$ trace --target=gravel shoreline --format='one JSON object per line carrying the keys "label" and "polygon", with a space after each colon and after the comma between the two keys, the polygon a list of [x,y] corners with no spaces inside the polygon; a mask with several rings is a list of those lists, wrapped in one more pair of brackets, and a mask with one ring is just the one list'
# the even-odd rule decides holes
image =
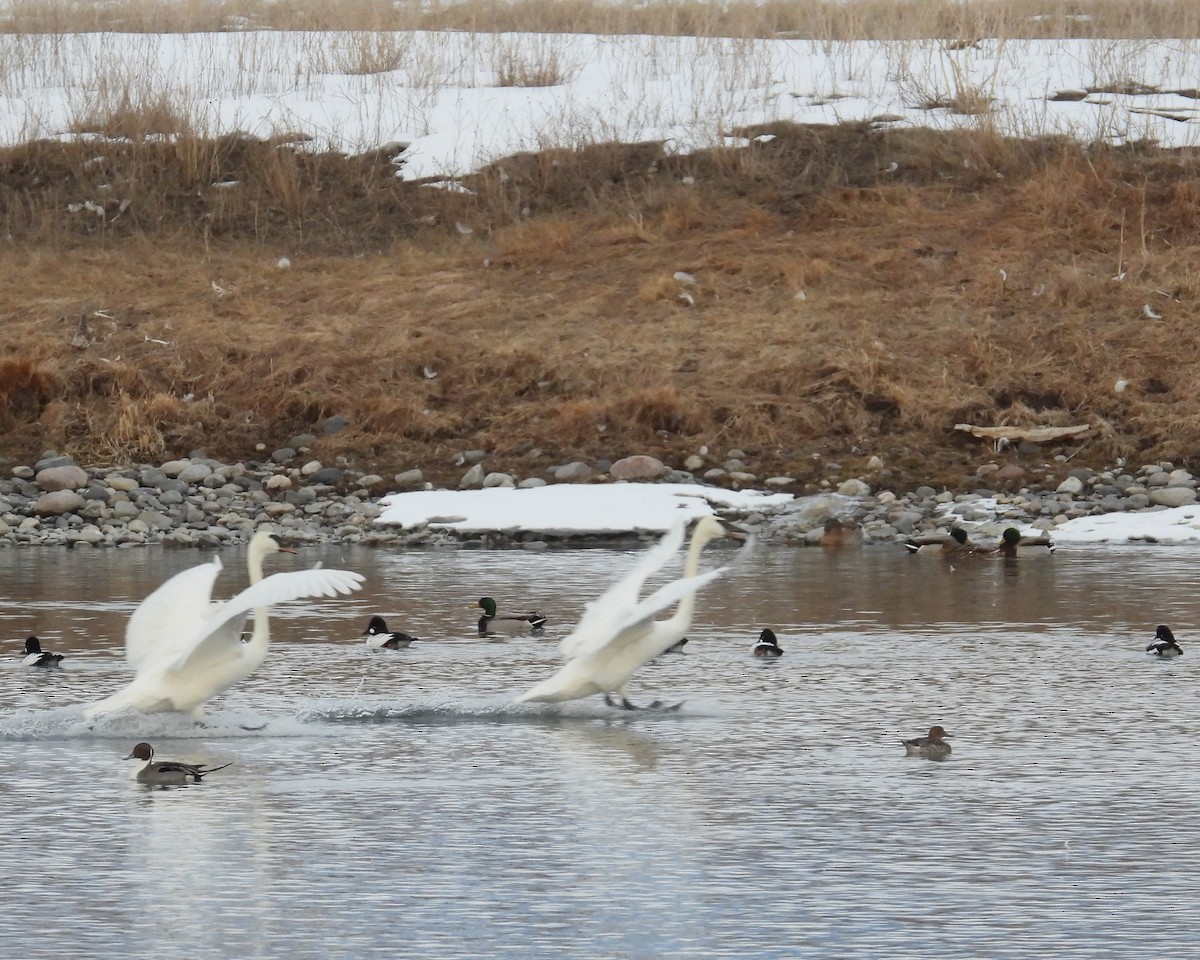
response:
{"label": "gravel shoreline", "polygon": [[[547,537],[536,533],[467,535],[424,525],[407,528],[374,524],[383,510],[379,500],[390,493],[431,488],[416,469],[388,479],[310,460],[297,467],[305,448],[299,443],[276,451],[264,460],[227,464],[200,454],[155,465],[83,468],[70,457],[50,453],[34,464],[9,465],[8,477],[0,478],[0,546],[48,545],[126,548],[151,544],[207,548],[246,543],[259,523],[270,522],[286,535],[303,542],[378,545],[541,548],[629,540],[630,534]],[[1060,482],[1045,472],[1044,485],[1031,481],[1022,467],[986,464],[977,469],[978,488],[958,492],[923,486],[904,493],[887,489],[886,475],[830,481],[826,492],[800,496],[779,510],[728,511],[765,542],[799,545],[821,543],[827,520],[841,520],[863,543],[887,543],[963,524],[973,536],[998,538],[1005,526],[1020,524],[1048,531],[1071,519],[1096,514],[1177,507],[1197,502],[1196,481],[1189,472],[1161,462],[1135,470],[1074,468]],[[787,490],[790,478],[757,479],[736,456],[698,478],[689,470],[673,470],[652,457],[638,456],[611,463],[573,463],[550,469],[547,477],[521,480],[482,469],[483,453],[471,450],[455,459],[465,470],[458,488],[535,487],[551,482],[625,481],[694,483]]]}

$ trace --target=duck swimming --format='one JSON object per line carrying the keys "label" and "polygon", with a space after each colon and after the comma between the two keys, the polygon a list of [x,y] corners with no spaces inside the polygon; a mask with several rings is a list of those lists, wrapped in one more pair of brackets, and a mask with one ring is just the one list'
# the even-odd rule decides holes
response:
{"label": "duck swimming", "polygon": [[763,629],[759,638],[752,649],[752,655],[757,658],[777,658],[782,656],[783,652],[773,631],[769,629]]}
{"label": "duck swimming", "polygon": [[[588,605],[572,633],[562,640],[558,648],[567,661],[554,675],[517,698],[519,702],[560,702],[602,693],[609,704],[614,703],[609,694],[616,691],[620,698],[617,704],[626,709],[636,709],[627,696],[627,683],[637,670],[681,640],[691,623],[698,590],[726,571],[726,567],[698,575],[700,553],[709,542],[722,537],[745,539],[744,534],[730,529],[714,516],[705,516],[696,524],[687,553],[683,577],[660,588],[645,599],[639,599],[643,582],[672,558],[683,541],[685,522],[677,522],[658,544],[643,553],[628,574]],[[654,619],[655,613],[678,603],[674,616],[662,622]]]}
{"label": "duck swimming", "polygon": [[978,552],[976,547],[970,543],[966,531],[956,526],[947,534],[938,534],[911,538],[903,543],[909,553],[946,558],[970,555]]}
{"label": "duck swimming", "polygon": [[[224,603],[212,603],[211,592],[222,565],[219,559],[180,572],[158,587],[135,609],[126,628],[125,659],[137,671],[134,678],[123,690],[84,709],[84,716],[89,719],[130,707],[146,712],[185,711],[200,719],[205,702],[251,675],[265,660],[270,644],[269,607],[273,604],[308,597],[330,597],[360,589],[364,576],[350,571],[315,569],[278,573],[263,579],[263,560],[268,553],[296,552],[267,531],[259,531],[250,541],[247,558],[250,586]],[[249,612],[254,614],[253,634],[243,642],[242,627]]]}
{"label": "duck swimming", "polygon": [[857,525],[835,518],[830,518],[825,523],[819,541],[820,546],[833,549],[861,543],[862,537],[862,531]]}
{"label": "duck swimming", "polygon": [[936,725],[931,727],[927,736],[910,739],[902,740],[907,756],[918,756],[933,760],[944,760],[951,754],[951,746],[943,741],[949,736],[941,725]]}
{"label": "duck swimming", "polygon": [[1158,625],[1154,641],[1146,647],[1146,652],[1152,652],[1157,656],[1163,658],[1172,658],[1184,655],[1183,651],[1169,627],[1165,625]]}
{"label": "duck swimming", "polygon": [[44,668],[57,667],[64,658],[64,655],[46,652],[42,651],[39,638],[35,636],[31,636],[26,639],[22,664],[27,667],[37,667]]}
{"label": "duck swimming", "polygon": [[1055,550],[1054,545],[1048,535],[1044,534],[1037,536],[1023,536],[1016,528],[1010,527],[1003,531],[1001,542],[994,552],[1001,557],[1009,558],[1050,555]]}
{"label": "duck swimming", "polygon": [[200,782],[205,775],[226,768],[232,764],[227,764],[217,767],[209,767],[173,761],[153,761],[154,749],[147,741],[136,744],[124,761],[135,761],[131,766],[130,776],[140,783],[155,786],[178,786]]}
{"label": "duck swimming", "polygon": [[540,635],[549,619],[536,611],[525,614],[499,616],[496,601],[491,597],[481,597],[471,608],[480,608],[484,611],[477,622],[478,636],[489,636],[494,634],[491,625],[494,620],[527,622],[530,626],[530,632],[535,635]]}
{"label": "duck swimming", "polygon": [[363,634],[366,638],[366,645],[372,649],[401,649],[406,648],[419,638],[400,632],[392,632],[388,630],[385,620],[380,616],[373,616]]}

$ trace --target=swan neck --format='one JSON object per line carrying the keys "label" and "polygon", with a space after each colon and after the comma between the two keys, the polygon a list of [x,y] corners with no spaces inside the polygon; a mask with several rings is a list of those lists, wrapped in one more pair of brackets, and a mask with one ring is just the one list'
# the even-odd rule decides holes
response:
{"label": "swan neck", "polygon": [[265,553],[264,549],[257,543],[252,543],[247,558],[247,564],[249,581],[251,585],[258,584],[263,578],[263,565]]}
{"label": "swan neck", "polygon": [[[269,642],[269,607],[258,607],[253,610],[254,622],[254,628],[247,646],[256,651],[260,650],[264,656]],[[263,566],[265,550],[257,544],[252,543],[247,558],[247,564],[249,583],[253,586],[260,582],[264,577]]]}
{"label": "swan neck", "polygon": [[[694,611],[697,596],[694,590],[681,599],[674,613],[668,620],[664,621],[667,629],[680,632],[681,637],[690,625]],[[712,537],[693,534],[685,560],[684,571],[684,578],[694,577],[699,571],[699,565],[701,552]]]}
{"label": "swan neck", "polygon": [[693,534],[685,560],[684,573],[684,577],[691,577],[696,575],[699,570],[699,564],[701,552],[708,542],[709,537],[701,537]]}

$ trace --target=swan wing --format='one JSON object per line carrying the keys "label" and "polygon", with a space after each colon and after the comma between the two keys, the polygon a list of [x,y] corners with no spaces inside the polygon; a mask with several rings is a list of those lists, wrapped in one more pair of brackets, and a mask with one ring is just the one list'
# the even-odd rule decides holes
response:
{"label": "swan wing", "polygon": [[189,671],[236,655],[242,646],[240,636],[245,617],[250,611],[297,599],[322,596],[331,597],[361,589],[364,575],[344,570],[311,569],[307,570],[276,573],[251,586],[210,612],[188,649],[182,651],[174,661],[166,665],[167,671]]}
{"label": "swan wing", "polygon": [[[654,617],[665,608],[672,606],[726,572],[727,568],[720,568],[690,577],[684,577],[666,584],[625,612],[623,619],[611,625],[604,633],[594,632],[584,636],[578,636],[578,630],[566,639],[573,639],[574,657],[581,657],[602,650],[616,650],[636,643],[639,638],[647,634]],[[649,655],[647,660],[656,655],[658,651]]]}
{"label": "swan wing", "polygon": [[173,576],[148,595],[131,614],[125,633],[125,655],[127,663],[138,671],[151,660],[157,661],[177,655],[188,648],[195,639],[195,626],[188,630],[187,625],[199,625],[210,616],[212,590],[222,566],[219,557],[214,556],[212,562],[191,567]]}
{"label": "swan wing", "polygon": [[646,579],[666,565],[677,553],[683,541],[686,523],[681,519],[652,547],[644,551],[628,572],[595,600],[587,604],[576,628],[558,644],[560,653],[569,660],[597,644],[602,645],[637,608],[641,589]]}

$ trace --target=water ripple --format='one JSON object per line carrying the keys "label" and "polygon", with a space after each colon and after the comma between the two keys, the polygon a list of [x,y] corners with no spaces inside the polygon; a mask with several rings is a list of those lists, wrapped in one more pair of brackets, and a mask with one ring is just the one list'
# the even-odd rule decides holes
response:
{"label": "water ripple", "polygon": [[[0,668],[0,850],[13,903],[54,903],[54,925],[18,908],[0,914],[0,936],[13,956],[427,957],[696,958],[893,957],[1099,958],[1188,952],[1198,909],[1185,895],[1196,866],[1183,832],[1200,811],[1200,722],[1195,713],[1189,640],[1197,562],[1190,553],[1146,550],[1066,556],[1023,568],[929,566],[892,552],[763,551],[705,592],[686,653],[661,659],[634,678],[634,700],[685,700],[679,713],[611,711],[597,699],[562,705],[514,704],[514,696],[558,666],[555,641],[588,598],[628,562],[622,551],[385,554],[339,550],[324,559],[369,573],[368,591],[353,602],[299,605],[277,620],[277,644],[260,674],[212,704],[202,726],[180,716],[82,718],[81,707],[128,681],[118,643],[130,598],[106,598],[96,583],[120,583],[135,596],[160,575],[149,552],[40,560],[44,577],[24,577],[0,610],[15,641],[50,612],[64,670],[34,671]],[[120,760],[138,739],[151,739],[160,755],[230,767],[187,789],[147,790],[129,780]],[[484,593],[514,607],[553,610],[551,637],[476,638],[468,604]],[[376,610],[426,639],[407,651],[366,652],[359,633]],[[949,728],[955,753],[945,764],[904,757],[899,742],[937,721]],[[1178,623],[1186,657],[1158,663],[1143,652],[1156,622]],[[787,653],[767,666],[747,656],[759,628],[771,625]]]}

